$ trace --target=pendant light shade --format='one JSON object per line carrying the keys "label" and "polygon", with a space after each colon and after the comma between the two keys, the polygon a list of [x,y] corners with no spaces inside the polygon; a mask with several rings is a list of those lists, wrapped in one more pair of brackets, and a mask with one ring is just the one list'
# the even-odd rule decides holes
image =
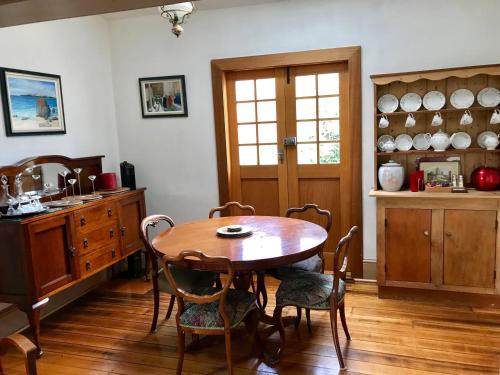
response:
{"label": "pendant light shade", "polygon": [[163,18],[167,18],[172,25],[172,33],[178,37],[183,32],[183,28],[181,25],[185,23],[187,19],[194,9],[192,2],[183,2],[176,4],[160,6],[159,5],[158,10]]}

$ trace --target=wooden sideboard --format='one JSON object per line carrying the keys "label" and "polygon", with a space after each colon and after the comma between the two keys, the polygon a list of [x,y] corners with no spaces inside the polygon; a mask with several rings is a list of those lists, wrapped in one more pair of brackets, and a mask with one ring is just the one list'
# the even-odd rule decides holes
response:
{"label": "wooden sideboard", "polygon": [[[40,348],[40,312],[49,297],[78,283],[125,258],[144,247],[139,232],[140,222],[145,216],[144,188],[109,196],[99,200],[72,207],[22,219],[0,219],[0,302],[11,303],[27,314],[36,345]],[[9,169],[0,167],[0,175]]]}

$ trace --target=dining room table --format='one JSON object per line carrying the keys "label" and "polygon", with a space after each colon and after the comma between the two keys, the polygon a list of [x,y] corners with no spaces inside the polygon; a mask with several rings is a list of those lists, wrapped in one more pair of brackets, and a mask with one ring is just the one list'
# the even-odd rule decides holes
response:
{"label": "dining room table", "polygon": [[[248,290],[251,285],[253,272],[257,274],[257,303],[260,310],[260,321],[270,326],[277,326],[273,318],[264,311],[267,303],[267,293],[264,281],[265,270],[286,266],[309,258],[319,253],[328,237],[327,231],[321,226],[311,222],[293,218],[269,216],[225,216],[225,217],[197,220],[177,225],[161,232],[152,240],[152,246],[160,254],[175,258],[182,250],[198,250],[209,256],[221,256],[229,258],[233,265],[235,272],[233,283],[236,288]],[[195,269],[224,273],[225,269],[217,269],[214,264],[193,259],[185,266]],[[235,225],[251,230],[244,236],[226,237],[220,235],[221,229]]]}

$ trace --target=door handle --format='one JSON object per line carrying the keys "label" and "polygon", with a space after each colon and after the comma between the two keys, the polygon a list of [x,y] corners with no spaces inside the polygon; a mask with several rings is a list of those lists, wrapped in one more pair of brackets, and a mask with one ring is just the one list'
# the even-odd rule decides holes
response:
{"label": "door handle", "polygon": [[428,230],[426,230],[422,233],[426,236],[429,237],[429,233],[430,234]]}
{"label": "door handle", "polygon": [[295,137],[285,137],[283,142],[284,146],[288,147],[289,146],[293,146],[297,145],[297,138]]}

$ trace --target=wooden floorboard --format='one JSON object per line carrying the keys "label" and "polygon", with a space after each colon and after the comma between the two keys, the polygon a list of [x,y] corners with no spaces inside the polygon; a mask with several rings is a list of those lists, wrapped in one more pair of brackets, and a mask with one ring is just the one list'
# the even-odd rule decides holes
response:
{"label": "wooden floorboard", "polygon": [[[233,358],[236,374],[288,374],[292,375],[371,374],[397,375],[406,374],[500,374],[500,310],[378,299],[375,284],[349,284],[346,300],[346,313],[352,339],[348,342],[340,329],[340,344],[347,363],[347,370],[340,371],[332,343],[328,312],[312,312],[313,331],[309,334],[303,322],[298,330],[291,326],[286,329],[287,345],[279,365],[271,367],[250,355],[251,341],[243,327],[237,329],[233,335]],[[176,345],[176,331],[174,319],[162,321],[156,334],[149,332],[152,310],[151,284],[138,280],[114,280],[42,321],[42,343],[45,354],[37,363],[40,375],[120,374],[127,375],[145,374],[154,375],[174,374],[177,362]],[[202,338],[202,345],[187,352],[184,363],[184,375],[209,375],[225,374],[225,355],[223,337]],[[23,374],[22,358],[11,350],[3,360],[6,374]],[[267,311],[272,311],[274,304],[273,296],[278,284],[274,279],[266,279],[271,299]],[[269,350],[275,349],[279,339],[276,333],[265,342]],[[163,295],[160,315],[164,316],[168,295]],[[284,312],[293,315],[293,310],[289,309]]]}

